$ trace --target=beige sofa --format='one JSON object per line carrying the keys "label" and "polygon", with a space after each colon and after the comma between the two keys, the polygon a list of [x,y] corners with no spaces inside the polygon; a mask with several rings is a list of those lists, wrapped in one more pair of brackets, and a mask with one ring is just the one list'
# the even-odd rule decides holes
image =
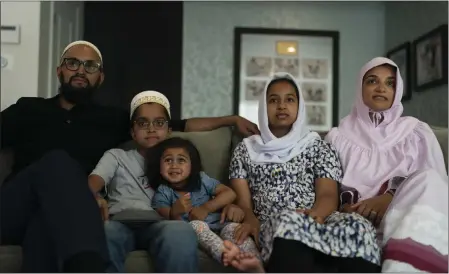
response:
{"label": "beige sofa", "polygon": [[[236,144],[242,139],[235,135],[227,128],[223,128],[218,130],[208,132],[190,133],[181,133],[177,132],[172,135],[188,138],[193,141],[200,151],[203,162],[203,168],[210,176],[221,180],[226,183],[228,180],[228,167],[231,153]],[[17,246],[0,246],[0,272],[19,272],[21,261],[21,249]],[[134,251],[128,257],[126,261],[126,268],[127,272],[152,272],[151,260],[149,258],[146,251]],[[200,272],[232,272],[233,269],[223,267],[202,252],[200,252]],[[434,128],[434,131],[439,141],[443,151],[447,165],[448,137],[448,132],[447,128]],[[12,160],[12,154],[5,152],[0,153],[0,182],[3,180],[7,173]]]}

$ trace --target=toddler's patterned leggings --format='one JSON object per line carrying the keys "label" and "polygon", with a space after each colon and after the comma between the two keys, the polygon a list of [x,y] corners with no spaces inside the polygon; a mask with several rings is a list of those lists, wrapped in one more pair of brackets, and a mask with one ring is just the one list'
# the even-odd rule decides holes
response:
{"label": "toddler's patterned leggings", "polygon": [[222,256],[224,248],[223,240],[228,240],[234,243],[239,247],[241,251],[250,253],[254,254],[259,257],[259,252],[252,238],[248,237],[241,245],[237,245],[234,239],[234,233],[239,224],[237,223],[230,223],[225,226],[221,231],[219,236],[211,230],[207,224],[203,221],[194,220],[190,222],[197,234],[199,243],[201,247],[205,249],[213,258],[222,263]]}

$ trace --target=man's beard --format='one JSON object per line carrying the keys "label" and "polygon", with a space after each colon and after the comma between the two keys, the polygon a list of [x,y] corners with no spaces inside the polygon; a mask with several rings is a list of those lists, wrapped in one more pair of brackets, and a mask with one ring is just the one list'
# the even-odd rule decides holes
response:
{"label": "man's beard", "polygon": [[59,78],[60,83],[59,92],[63,97],[66,100],[70,103],[77,105],[86,104],[90,102],[92,98],[93,92],[98,89],[99,85],[99,80],[93,87],[88,81],[86,87],[75,87],[71,84],[72,80],[76,77],[83,78],[79,75],[75,75],[70,78],[68,82],[65,82],[62,73]]}

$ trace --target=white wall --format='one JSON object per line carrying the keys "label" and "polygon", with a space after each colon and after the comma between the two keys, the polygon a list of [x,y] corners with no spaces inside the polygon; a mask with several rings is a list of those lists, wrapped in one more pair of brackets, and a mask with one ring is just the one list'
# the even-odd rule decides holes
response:
{"label": "white wall", "polygon": [[[386,27],[385,31],[386,39],[386,49],[389,50],[407,41],[411,42],[415,39],[444,23],[448,23],[448,1],[427,1],[405,2],[395,2],[386,2]],[[420,92],[415,92],[412,86],[412,96],[411,100],[404,102],[404,114],[413,116],[425,122],[437,126],[448,127],[448,84],[430,89]]]}
{"label": "white wall", "polygon": [[[16,102],[21,97],[33,97],[40,96],[44,97],[48,94],[45,89],[46,77],[48,69],[48,63],[41,58],[45,56],[45,50],[48,50],[48,33],[40,31],[42,26],[43,30],[50,22],[49,12],[50,6],[50,2],[1,2],[1,25],[20,25],[20,44],[1,44],[1,54],[8,57],[8,67],[1,70],[1,110]],[[42,39],[44,36],[47,40]]]}
{"label": "white wall", "polygon": [[385,50],[384,34],[385,30],[385,4],[381,2],[184,2],[183,64],[182,117],[186,118],[198,116],[215,116],[232,114],[233,98],[233,36],[235,27],[256,27],[302,29],[325,30],[336,30],[340,32],[339,101],[339,114],[340,118],[348,114],[354,101],[356,79],[361,66],[372,58],[384,54]]}
{"label": "white wall", "polygon": [[2,110],[11,104],[16,102],[19,97],[34,97],[38,96],[38,79],[39,57],[39,44],[41,20],[41,2],[1,2],[1,25],[14,25],[19,24],[21,33],[20,44],[1,44],[1,55],[11,57],[8,61],[9,63],[8,68],[1,70],[1,108]]}

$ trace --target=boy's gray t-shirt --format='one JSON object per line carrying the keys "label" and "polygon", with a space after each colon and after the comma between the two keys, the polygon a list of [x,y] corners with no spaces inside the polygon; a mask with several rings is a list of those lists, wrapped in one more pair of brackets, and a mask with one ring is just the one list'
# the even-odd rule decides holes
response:
{"label": "boy's gray t-shirt", "polygon": [[151,206],[154,191],[150,186],[144,172],[144,157],[135,150],[125,151],[121,149],[111,149],[105,153],[91,174],[101,176],[105,182],[105,187],[108,195],[109,213],[116,214],[124,210],[154,210]]}

